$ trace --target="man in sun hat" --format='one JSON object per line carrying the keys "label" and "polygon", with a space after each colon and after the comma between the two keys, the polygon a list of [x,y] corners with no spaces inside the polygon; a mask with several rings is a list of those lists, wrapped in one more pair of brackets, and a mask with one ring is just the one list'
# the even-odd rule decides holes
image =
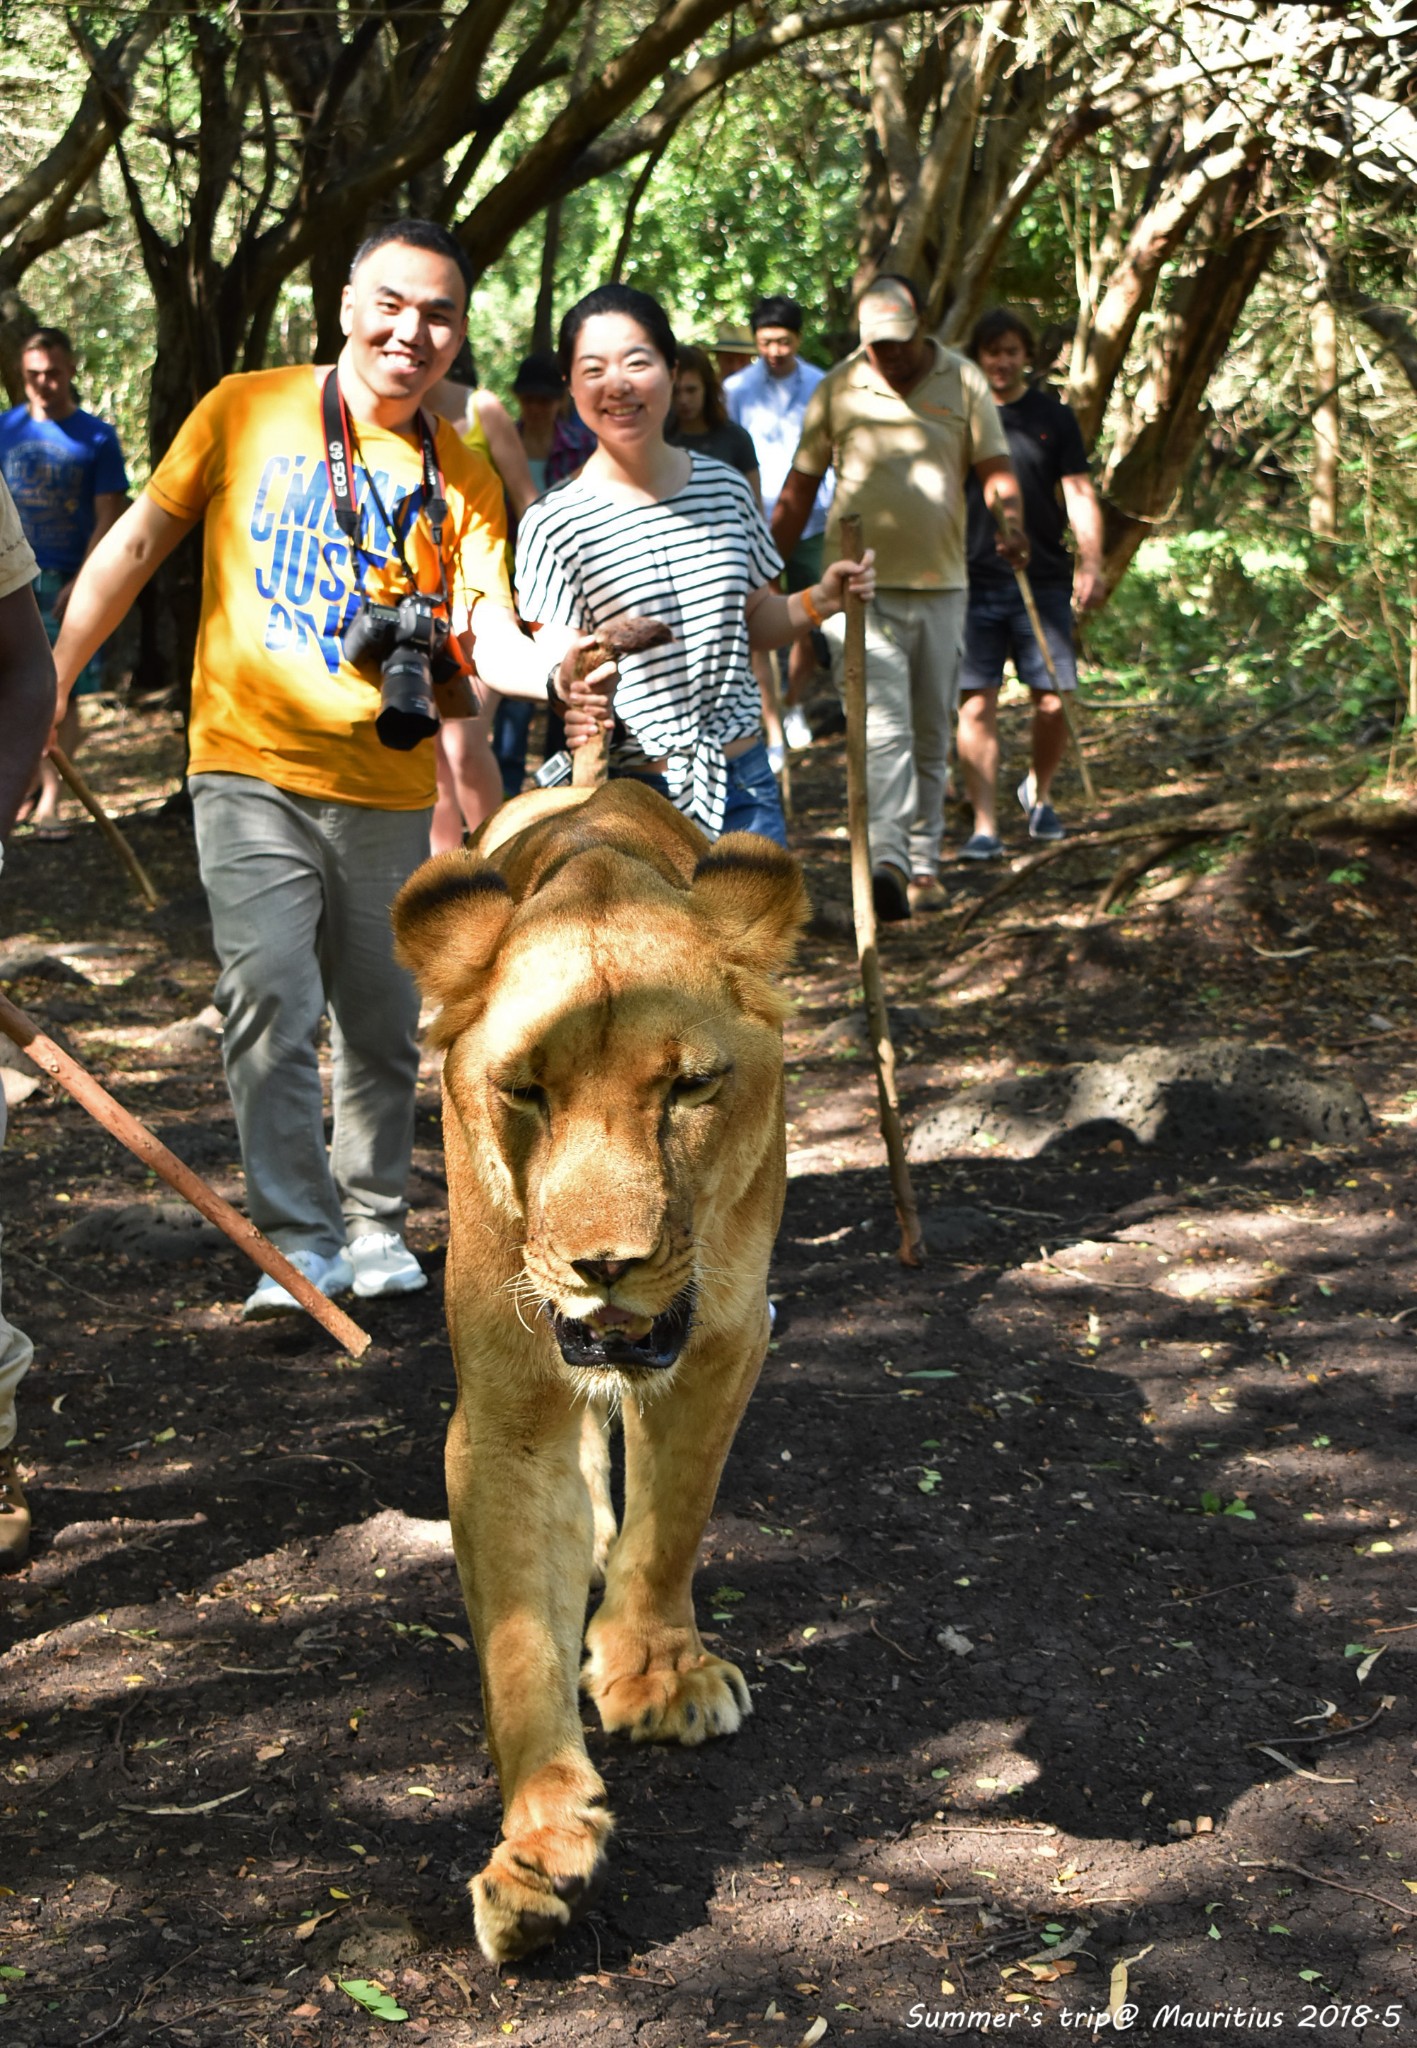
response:
{"label": "man in sun hat", "polygon": [[[852,513],[861,519],[865,544],[876,549],[879,588],[867,611],[867,768],[873,886],[878,916],[892,922],[945,904],[937,871],[968,586],[965,483],[971,472],[1004,521],[999,550],[1010,563],[1028,560],[1021,497],[990,386],[975,364],[935,340],[924,327],[919,296],[909,279],[882,274],[866,289],[857,308],[861,347],[829,373],[809,400],[800,443],[771,523],[778,551],[788,554],[807,522],[821,477],[832,467],[837,479],[826,543],[827,558],[840,551],[839,520]],[[845,623],[840,615],[824,628],[840,677]]]}

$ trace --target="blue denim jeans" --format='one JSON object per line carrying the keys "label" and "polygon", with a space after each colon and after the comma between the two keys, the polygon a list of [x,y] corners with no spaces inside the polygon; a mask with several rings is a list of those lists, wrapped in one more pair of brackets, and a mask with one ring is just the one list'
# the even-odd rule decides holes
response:
{"label": "blue denim jeans", "polygon": [[770,764],[765,743],[760,740],[742,754],[728,761],[727,799],[722,832],[752,832],[768,838],[786,849],[787,843],[786,824],[777,783]]}
{"label": "blue denim jeans", "polygon": [[[727,797],[722,832],[738,831],[758,833],[787,848],[786,824],[777,784],[768,757],[765,742],[759,741],[739,756],[727,762]],[[611,770],[613,779],[638,779],[667,799],[671,796],[667,779],[655,772]]]}

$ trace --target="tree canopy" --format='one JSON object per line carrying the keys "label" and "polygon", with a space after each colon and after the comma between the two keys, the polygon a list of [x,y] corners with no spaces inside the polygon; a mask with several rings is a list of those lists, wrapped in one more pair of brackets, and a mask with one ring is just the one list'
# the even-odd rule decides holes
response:
{"label": "tree canopy", "polygon": [[760,288],[793,289],[809,309],[808,351],[825,362],[852,345],[852,294],[879,267],[911,273],[944,340],[962,345],[979,310],[1001,298],[1028,310],[1096,454],[1112,582],[1177,512],[1213,517],[1217,490],[1301,527],[1325,590],[1341,557],[1366,576],[1385,563],[1388,637],[1404,643],[1411,604],[1409,442],[1417,422],[1417,334],[1411,316],[1417,189],[1417,0],[1278,5],[1276,0],[1005,0],[945,7],[891,0],[751,1],[551,0],[402,0],[58,8],[46,0],[8,0],[0,81],[8,118],[0,151],[0,368],[16,392],[16,343],[36,315],[77,329],[90,382],[155,456],[199,394],[227,370],[336,352],[338,296],[353,249],[372,222],[411,210],[448,223],[477,271],[473,341],[495,382],[589,282],[617,273],[662,295],[687,334],[742,320]]}

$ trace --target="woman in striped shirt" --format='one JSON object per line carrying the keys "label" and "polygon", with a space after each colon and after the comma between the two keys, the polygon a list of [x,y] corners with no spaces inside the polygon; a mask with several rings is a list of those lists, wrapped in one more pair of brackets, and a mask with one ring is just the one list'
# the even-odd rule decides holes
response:
{"label": "woman in striped shirt", "polygon": [[579,413],[599,442],[580,475],[555,488],[528,510],[518,531],[517,568],[518,607],[526,620],[594,631],[614,619],[636,615],[661,619],[675,634],[671,643],[621,660],[615,707],[627,735],[613,753],[612,770],[650,778],[713,837],[732,829],[754,831],[787,843],[781,804],[761,736],[759,696],[748,653],[794,641],[843,607],[847,583],[866,600],[874,594],[873,557],[832,563],[816,586],[786,598],[774,586],[782,566],[747,482],[724,463],[666,443],[663,429],[672,401],[676,344],[665,313],[654,299],[629,287],[608,284],[579,301],[561,323],[560,354]]}

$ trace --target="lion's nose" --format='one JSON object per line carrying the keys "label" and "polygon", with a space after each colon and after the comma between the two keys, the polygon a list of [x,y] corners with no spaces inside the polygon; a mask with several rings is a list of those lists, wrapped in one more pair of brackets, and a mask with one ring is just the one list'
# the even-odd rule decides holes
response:
{"label": "lion's nose", "polygon": [[574,1262],[577,1271],[591,1284],[609,1289],[625,1276],[634,1262],[629,1259],[581,1259]]}

